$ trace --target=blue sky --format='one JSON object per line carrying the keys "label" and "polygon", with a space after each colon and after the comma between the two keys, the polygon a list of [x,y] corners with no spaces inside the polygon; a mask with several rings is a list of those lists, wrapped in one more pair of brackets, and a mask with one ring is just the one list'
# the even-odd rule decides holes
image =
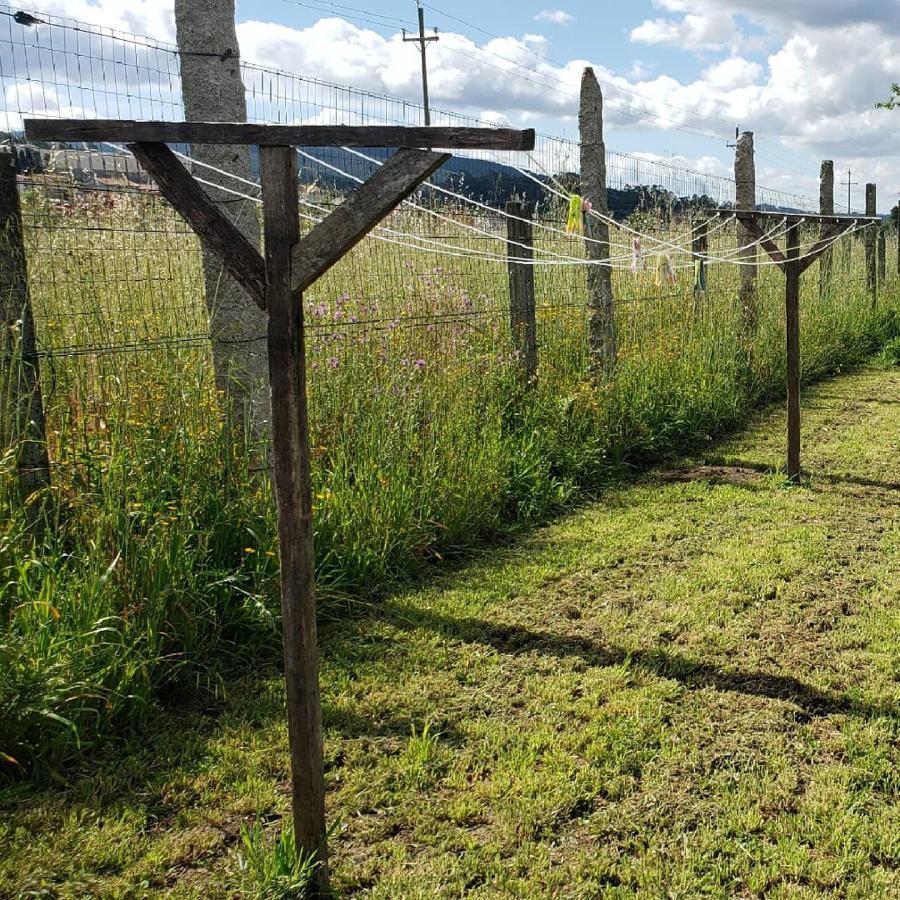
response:
{"label": "blue sky", "polygon": [[[533,109],[500,94],[492,99],[485,83],[499,79],[490,66],[465,86],[465,73],[450,71],[467,65],[448,49],[460,35],[472,42],[466,53],[497,63],[497,55],[522,61],[522,71],[537,67],[541,84],[558,80],[563,92],[576,93],[579,62],[592,62],[608,94],[607,139],[611,148],[666,158],[716,174],[728,174],[733,161],[729,146],[736,126],[756,132],[759,182],[783,190],[817,196],[817,171],[821,158],[834,158],[839,172],[853,166],[857,181],[876,180],[890,187],[880,195],[885,203],[900,187],[895,120],[885,115],[873,116],[873,105],[891,81],[900,79],[900,4],[897,0],[859,0],[854,4],[829,0],[641,0],[634,2],[493,2],[442,0],[426,8],[426,26],[438,28],[446,43],[428,49],[433,105],[473,113],[503,113],[513,123],[575,138],[577,101],[554,91],[552,109],[547,109],[547,91],[535,84]],[[255,40],[289,69],[312,63],[310,73],[333,81],[341,68],[305,55],[305,46],[335,42],[325,56],[353,52],[350,45],[325,32],[322,20],[342,17],[357,39],[363,33],[382,36],[382,71],[408,64],[410,77],[403,81],[379,78],[377,72],[355,72],[357,85],[419,99],[415,46],[390,43],[403,23],[415,26],[415,0],[270,0],[237,0],[237,21],[275,22],[307,35],[296,43],[301,52],[281,58],[276,44],[255,33]],[[830,79],[841,70],[842,80],[830,105],[822,101]],[[240,30],[242,46],[254,40]],[[441,77],[449,80],[449,90],[440,90]]]}
{"label": "blue sky", "polygon": [[[781,191],[817,196],[819,160],[832,158],[841,177],[850,167],[859,184],[853,199],[858,208],[866,180],[879,184],[879,209],[888,210],[900,192],[900,112],[876,111],[874,105],[900,77],[900,0],[565,0],[437,0],[426,8],[426,24],[439,27],[441,39],[428,50],[432,106],[577,139],[577,92],[583,66],[591,63],[604,87],[607,145],[612,149],[666,160],[713,175],[730,175],[735,126],[755,132],[758,183]],[[400,40],[400,27],[416,22],[415,0],[235,0],[241,57],[251,62],[418,102],[421,89],[417,50]],[[174,41],[173,0],[36,0],[36,10]]]}
{"label": "blue sky", "polygon": [[[560,5],[551,3],[486,3],[473,0],[445,0],[425,8],[427,31],[463,33],[483,44],[491,36],[538,34],[547,40],[534,52],[561,63],[575,58],[598,62],[622,75],[652,77],[663,73],[680,81],[693,81],[716,55],[710,51],[694,51],[676,46],[644,46],[630,41],[630,32],[643,21],[659,13],[648,0],[612,3],[577,0]],[[333,3],[316,0],[237,0],[236,20],[265,19],[299,28],[308,28],[323,17],[342,14],[350,22],[388,36],[404,23],[415,29],[417,16],[415,0],[381,0],[368,6],[369,12],[354,12],[368,8],[364,0],[337,0]],[[720,142],[675,131],[660,132],[659,128],[632,126],[617,132],[611,128],[611,144],[623,151],[650,150],[666,157],[675,154],[701,155],[708,152],[719,155],[734,126],[726,121],[697,120],[696,127],[720,134]],[[574,122],[541,115],[526,123],[550,133],[574,137]],[[554,23],[553,16],[540,13],[563,13],[572,20],[564,24]],[[760,30],[742,20],[743,28],[758,34]],[[409,56],[417,60],[415,45],[408,45]]]}

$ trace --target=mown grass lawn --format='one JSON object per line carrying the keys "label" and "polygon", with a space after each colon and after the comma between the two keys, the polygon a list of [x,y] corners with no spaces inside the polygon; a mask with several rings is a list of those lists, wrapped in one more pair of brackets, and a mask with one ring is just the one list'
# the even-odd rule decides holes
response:
{"label": "mown grass lawn", "polygon": [[[900,369],[871,369],[821,385],[804,397],[804,462],[809,478],[790,488],[775,470],[783,456],[783,415],[774,407],[740,435],[618,489],[545,528],[437,573],[430,583],[368,607],[328,608],[322,632],[327,778],[333,873],[339,895],[387,898],[790,897],[900,898]],[[89,763],[74,782],[39,791],[19,783],[0,794],[0,897],[239,897],[239,825],[257,817],[275,835],[289,803],[282,684],[275,669],[230,684],[223,702],[206,708],[171,708],[148,729]]]}

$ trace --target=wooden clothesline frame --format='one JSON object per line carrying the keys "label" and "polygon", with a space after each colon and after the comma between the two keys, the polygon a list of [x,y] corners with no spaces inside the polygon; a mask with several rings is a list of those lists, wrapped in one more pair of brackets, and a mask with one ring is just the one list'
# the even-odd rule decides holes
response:
{"label": "wooden clothesline frame", "polygon": [[[801,446],[800,419],[800,280],[802,275],[832,244],[847,228],[858,224],[871,225],[881,222],[880,217],[809,214],[785,214],[780,212],[739,209],[714,209],[711,214],[718,217],[733,216],[745,226],[753,241],[763,248],[785,275],[787,391],[787,473],[789,481],[798,482],[801,474],[800,452]],[[759,223],[760,219],[787,219],[784,251],[773,240],[766,237]],[[803,255],[800,251],[800,225],[805,222],[823,225],[823,231],[818,241]]]}
{"label": "wooden clothesline frame", "polygon": [[[302,293],[451,157],[448,153],[420,148],[530,150],[535,146],[534,130],[474,128],[367,126],[289,126],[210,122],[161,122],[117,120],[25,119],[25,135],[32,140],[123,142],[157,183],[160,191],[258,306],[269,314],[267,337],[272,416],[272,448],[278,530],[287,711],[291,766],[293,820],[297,850],[316,858],[314,895],[327,896],[328,882],[321,717],[315,608],[313,532],[305,352]],[[203,189],[166,143],[254,144],[259,145],[264,247],[262,255],[208,197]],[[397,151],[308,234],[300,238],[297,146],[390,147]]]}

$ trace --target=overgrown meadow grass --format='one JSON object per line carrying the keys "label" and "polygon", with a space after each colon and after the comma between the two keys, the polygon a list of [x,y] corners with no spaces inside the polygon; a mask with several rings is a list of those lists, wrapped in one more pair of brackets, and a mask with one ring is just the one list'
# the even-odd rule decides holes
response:
{"label": "overgrown meadow grass", "polygon": [[[40,344],[57,350],[42,366],[51,446],[53,486],[41,499],[43,529],[30,529],[7,456],[0,482],[0,768],[8,775],[55,776],[110,736],[136,734],[160,700],[202,698],[221,689],[225,673],[279,656],[277,566],[272,497],[257,451],[220,415],[204,336],[207,326],[197,243],[153,195],[87,194],[61,205],[37,190],[25,198],[30,273]],[[619,356],[615,380],[597,386],[588,376],[584,273],[582,267],[536,266],[540,367],[537,385],[525,391],[509,331],[505,263],[411,250],[369,238],[306,295],[318,578],[324,608],[342,614],[338,598],[373,595],[447,555],[513,527],[534,522],[625,469],[687,447],[741,423],[754,406],[784,390],[783,278],[773,267],[760,268],[760,320],[752,341],[743,336],[736,300],[737,269],[713,266],[706,294],[695,298],[690,274],[660,288],[651,257],[646,271],[615,273]],[[836,251],[832,291],[820,297],[815,265],[802,284],[803,378],[813,380],[861,360],[898,334],[899,280],[888,280],[875,306],[865,289],[862,244],[854,239]],[[502,256],[504,241],[496,223],[479,220],[489,238],[403,211],[393,225]],[[579,242],[543,235],[555,252],[577,254]],[[733,246],[733,232],[722,230],[721,247]]]}

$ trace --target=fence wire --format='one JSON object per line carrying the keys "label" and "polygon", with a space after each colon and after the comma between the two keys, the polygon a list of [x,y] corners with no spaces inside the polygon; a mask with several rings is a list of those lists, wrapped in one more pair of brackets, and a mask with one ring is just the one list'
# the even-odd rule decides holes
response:
{"label": "fence wire", "polygon": [[[178,51],[171,45],[37,12],[42,24],[29,28],[14,21],[14,8],[0,6],[0,87],[6,100],[1,121],[22,168],[19,182],[36,327],[51,412],[59,423],[79,422],[86,445],[107,428],[110,415],[128,418],[152,402],[180,405],[199,422],[213,406],[210,351],[210,316],[199,242],[126,152],[109,145],[68,147],[28,144],[20,133],[23,116],[182,119]],[[533,153],[466,153],[455,158],[305,294],[314,441],[321,447],[351,446],[347,431],[365,397],[375,427],[365,440],[402,432],[406,443],[440,418],[435,411],[463,402],[477,405],[488,384],[515,383],[521,359],[511,332],[505,203],[513,198],[534,203],[535,309],[541,390],[564,399],[575,396],[589,369],[584,237],[566,233],[566,194],[578,191],[578,144],[542,134]],[[611,247],[620,371],[640,381],[705,379],[706,387],[741,364],[738,269],[725,263],[708,265],[699,291],[690,252],[643,252],[634,262],[631,234],[614,228]],[[606,156],[610,210],[653,240],[685,248],[705,209],[734,202],[734,181],[611,150]],[[275,123],[422,124],[422,108],[413,103],[242,62],[250,120]],[[371,175],[387,155],[336,148],[300,148],[301,217],[306,230],[342,201],[348,189]],[[812,273],[804,279],[805,328],[841,333],[867,296],[863,238],[853,234],[834,246],[831,288],[822,294]],[[772,266],[759,269],[761,346],[775,348],[784,323],[782,274]],[[788,211],[813,209],[812,199],[760,188],[759,205]],[[250,179],[225,178],[232,201],[253,208],[258,200],[255,157]],[[724,257],[738,245],[734,224],[714,225],[708,252]],[[896,290],[896,235],[890,236],[883,290]],[[434,109],[434,125],[484,125],[466,116]],[[772,348],[755,362],[761,369],[781,366]],[[818,232],[807,226],[802,241],[811,244]],[[669,255],[675,280],[662,268]],[[198,389],[209,404],[196,404]]]}

